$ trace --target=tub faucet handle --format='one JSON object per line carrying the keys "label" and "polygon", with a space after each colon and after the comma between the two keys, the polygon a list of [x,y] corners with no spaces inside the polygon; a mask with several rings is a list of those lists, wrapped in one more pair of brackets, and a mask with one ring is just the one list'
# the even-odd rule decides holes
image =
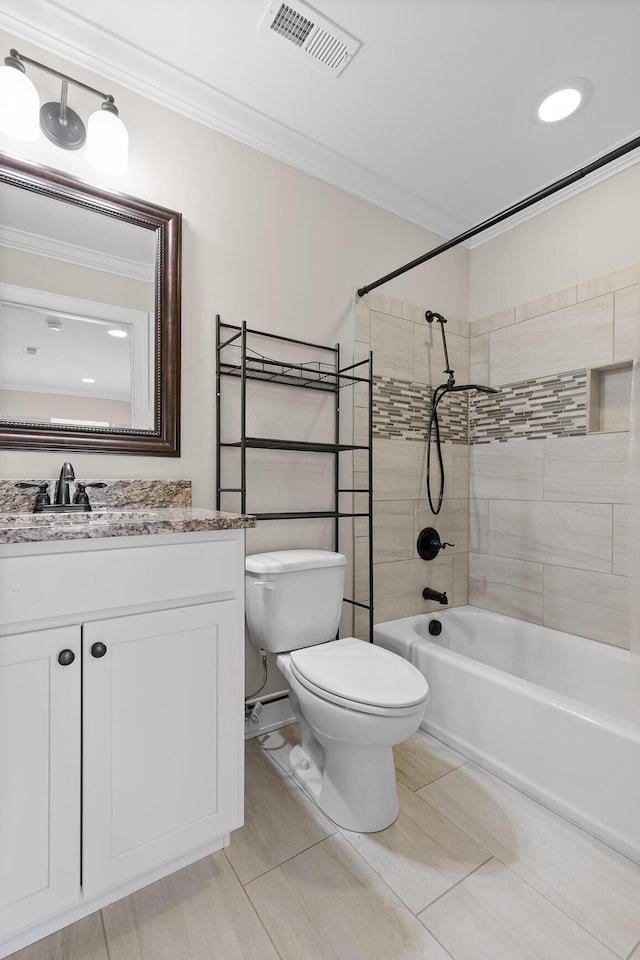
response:
{"label": "tub faucet handle", "polygon": [[416,546],[419,556],[425,560],[431,560],[435,558],[440,550],[449,547],[455,546],[455,544],[441,541],[439,533],[433,527],[427,527],[422,530],[418,537]]}

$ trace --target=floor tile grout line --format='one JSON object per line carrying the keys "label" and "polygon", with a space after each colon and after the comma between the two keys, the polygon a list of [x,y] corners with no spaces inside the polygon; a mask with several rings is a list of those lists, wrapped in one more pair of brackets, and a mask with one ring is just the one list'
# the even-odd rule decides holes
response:
{"label": "floor tile grout line", "polygon": [[283,960],[282,955],[277,948],[269,930],[255,906],[249,894],[246,889],[246,885],[242,883],[228,857],[226,857],[241,887],[242,893],[265,933],[275,952],[279,960]]}
{"label": "floor tile grout line", "polygon": [[612,955],[620,960],[628,960],[632,953],[634,948],[625,956],[619,953],[615,949],[586,927],[560,905],[552,900],[545,892],[534,885],[525,877],[518,873],[498,855],[492,854],[493,858],[503,865],[506,869],[530,888],[535,893],[557,910],[594,940],[608,950]]}
{"label": "floor tile grout line", "polygon": [[300,855],[307,852],[327,840],[339,834],[337,829],[334,832],[315,841],[279,862],[261,872],[247,881],[243,881],[238,877],[240,883],[245,888],[254,881],[266,876],[273,871],[294,859]]}
{"label": "floor tile grout line", "polygon": [[107,956],[107,960],[111,960],[111,953],[109,944],[109,940],[107,935],[103,912],[104,908],[99,909],[100,916],[100,920],[105,946]]}
{"label": "floor tile grout line", "polygon": [[[490,853],[488,856],[483,862],[472,869],[463,877],[460,878],[456,881],[445,891],[441,893],[426,905],[419,910],[415,915],[417,919],[419,919],[418,914],[423,912],[447,895],[477,872],[493,859],[499,859]],[[427,929],[430,929],[424,921],[420,920]]]}
{"label": "floor tile grout line", "polygon": [[[615,956],[620,958],[620,960],[629,960],[633,950],[625,957],[623,957],[609,946],[597,936],[587,929],[584,925],[574,918],[539,889],[518,873],[507,863],[499,856],[491,851],[488,851],[491,857],[497,860],[529,886],[533,890],[545,899],[549,903],[572,921],[597,942],[601,944]],[[509,788],[513,790],[518,794],[527,798],[533,802],[536,806],[552,814],[581,833],[587,833],[584,830],[565,818],[546,807],[534,798],[530,797],[522,791],[510,784],[506,784]],[[478,840],[473,834],[469,833],[461,826],[440,810],[431,804],[423,797],[419,797],[422,801],[426,803],[438,812],[454,826],[469,837],[473,841],[484,849],[487,849],[485,845]],[[500,778],[481,767],[473,761],[470,760],[462,766],[469,765],[494,779],[501,784],[505,784]],[[446,776],[462,768],[459,767],[442,776]],[[640,945],[639,940],[636,946]]]}

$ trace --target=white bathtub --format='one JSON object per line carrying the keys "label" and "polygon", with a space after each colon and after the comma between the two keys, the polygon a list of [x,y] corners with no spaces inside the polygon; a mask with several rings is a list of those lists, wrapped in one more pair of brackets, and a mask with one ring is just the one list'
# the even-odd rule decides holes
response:
{"label": "white bathtub", "polygon": [[[403,656],[419,668],[429,683],[430,695],[422,727],[482,766],[561,813],[629,857],[640,862],[640,727],[633,720],[631,657],[626,650],[467,606],[378,624],[374,631],[374,642]],[[443,627],[440,636],[430,636],[428,623],[438,619]]]}

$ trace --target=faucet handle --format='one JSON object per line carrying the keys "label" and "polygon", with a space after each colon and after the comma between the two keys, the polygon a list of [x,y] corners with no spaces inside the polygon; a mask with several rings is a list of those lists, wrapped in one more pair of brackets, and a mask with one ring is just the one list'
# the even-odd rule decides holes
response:
{"label": "faucet handle", "polygon": [[80,481],[76,481],[76,490],[73,502],[76,504],[89,504],[89,499],[85,489],[89,488],[103,488],[108,485],[104,482],[99,482],[87,483]]}
{"label": "faucet handle", "polygon": [[22,481],[24,482],[18,482],[14,485],[20,489],[27,489],[34,488],[40,490],[36,497],[34,511],[44,505],[49,505],[51,501],[48,491],[48,481],[31,483]]}

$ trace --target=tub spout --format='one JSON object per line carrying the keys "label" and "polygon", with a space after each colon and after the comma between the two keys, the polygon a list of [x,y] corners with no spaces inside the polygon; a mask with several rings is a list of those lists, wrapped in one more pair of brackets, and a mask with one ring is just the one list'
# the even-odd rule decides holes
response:
{"label": "tub spout", "polygon": [[448,600],[446,592],[439,592],[427,587],[423,589],[422,595],[425,600],[431,600],[436,601],[444,605],[448,604]]}

